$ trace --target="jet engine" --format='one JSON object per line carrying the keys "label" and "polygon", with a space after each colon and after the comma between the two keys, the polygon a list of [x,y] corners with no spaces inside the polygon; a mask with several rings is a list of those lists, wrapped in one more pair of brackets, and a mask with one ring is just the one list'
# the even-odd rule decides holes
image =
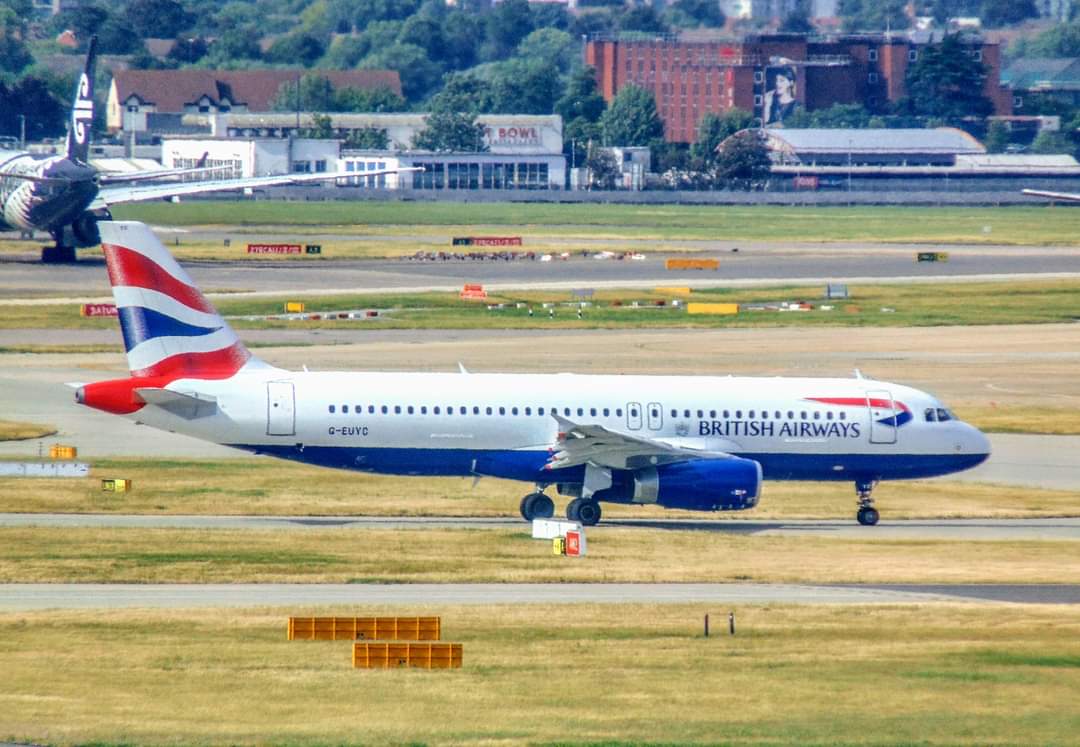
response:
{"label": "jet engine", "polygon": [[623,503],[655,503],[670,508],[710,511],[747,509],[756,506],[760,495],[762,472],[760,464],[754,460],[739,458],[725,458],[688,461],[633,471],[612,471],[612,487],[596,492],[593,497],[598,500]]}
{"label": "jet engine", "polygon": [[100,243],[100,234],[97,223],[102,220],[112,220],[111,214],[106,208],[92,211],[88,210],[80,214],[72,224],[71,228],[75,241],[75,245],[80,248],[96,246]]}

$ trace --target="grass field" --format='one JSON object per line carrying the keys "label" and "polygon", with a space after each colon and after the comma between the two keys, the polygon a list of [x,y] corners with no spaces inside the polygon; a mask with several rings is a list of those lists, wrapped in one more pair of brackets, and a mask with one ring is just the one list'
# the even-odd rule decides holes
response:
{"label": "grass field", "polygon": [[56,433],[55,426],[7,420],[0,420],[0,441],[30,440],[45,437]]}
{"label": "grass field", "polygon": [[[1080,729],[1080,610],[1067,606],[973,605],[867,606],[736,606],[737,634],[702,637],[703,614],[725,621],[729,608],[698,605],[554,605],[369,608],[0,613],[0,715],[0,740],[56,744],[218,745],[440,744],[698,744],[903,745],[1074,744]],[[451,671],[367,671],[350,669],[348,642],[287,642],[284,623],[289,614],[441,614],[444,639],[464,645],[464,668]]]}
{"label": "grass field", "polygon": [[524,521],[519,529],[289,528],[264,530],[32,527],[0,528],[0,583],[532,583],[547,582],[646,583],[731,582],[780,583],[1057,583],[1080,577],[1080,543],[1061,541],[983,541],[874,539],[874,529],[865,530],[865,539],[754,535],[745,533],[600,526],[590,529],[586,562],[553,555],[550,541],[533,540]]}
{"label": "grass field", "polygon": [[[517,516],[519,499],[528,491],[525,484],[485,478],[475,486],[467,478],[421,478],[369,475],[314,467],[277,460],[251,458],[223,460],[180,460],[140,459],[94,460],[90,479],[0,479],[0,512],[18,512],[276,515],[448,516]],[[884,518],[982,517],[986,518],[1068,516],[1080,515],[1080,497],[1074,492],[936,480],[882,483],[873,492]],[[747,511],[717,514],[604,504],[604,516],[614,518],[748,519],[852,518],[855,506],[854,488],[848,483],[766,482],[758,508]],[[134,489],[126,493],[101,492],[100,478],[133,479]]]}
{"label": "grass field", "polygon": [[[384,315],[377,320],[291,321],[284,320],[232,321],[236,329],[324,329],[328,328],[393,329],[546,329],[812,327],[888,327],[1056,323],[1080,319],[1080,280],[994,282],[990,283],[940,283],[921,285],[871,285],[849,288],[850,299],[827,304],[833,309],[799,313],[745,310],[734,316],[688,315],[683,307],[672,307],[672,302],[736,303],[745,306],[804,300],[821,305],[822,287],[784,286],[748,289],[703,289],[681,298],[650,290],[607,290],[596,292],[591,306],[578,317],[569,292],[505,292],[492,295],[486,303],[466,301],[451,293],[319,296],[309,298],[217,296],[213,303],[224,316],[281,314],[285,300],[303,300],[310,312],[359,309],[381,309]],[[6,305],[0,319],[0,329],[115,329],[116,319],[80,316],[78,304]],[[555,304],[553,318],[543,303]],[[488,308],[501,302],[506,308]]]}
{"label": "grass field", "polygon": [[429,231],[440,234],[483,235],[490,230],[504,235],[507,229],[531,239],[538,236],[646,239],[700,239],[856,241],[919,243],[1076,244],[1080,235],[1080,211],[1053,206],[971,208],[882,207],[684,206],[585,204],[398,202],[315,202],[293,203],[243,201],[239,202],[192,202],[178,205],[146,203],[118,206],[114,214],[118,219],[179,226],[291,227],[332,227],[371,235],[422,234]]}

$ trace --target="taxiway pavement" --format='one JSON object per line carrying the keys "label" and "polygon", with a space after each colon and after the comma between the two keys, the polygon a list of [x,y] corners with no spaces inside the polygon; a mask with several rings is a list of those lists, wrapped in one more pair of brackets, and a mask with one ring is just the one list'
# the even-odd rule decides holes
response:
{"label": "taxiway pavement", "polygon": [[1002,602],[1056,604],[1080,604],[1080,585],[862,585],[716,584],[613,584],[550,583],[546,584],[181,584],[0,584],[0,612],[66,609],[261,607],[333,605],[425,605],[566,604],[575,603],[606,604],[646,603],[651,604],[708,603],[721,604],[912,604],[932,602]]}

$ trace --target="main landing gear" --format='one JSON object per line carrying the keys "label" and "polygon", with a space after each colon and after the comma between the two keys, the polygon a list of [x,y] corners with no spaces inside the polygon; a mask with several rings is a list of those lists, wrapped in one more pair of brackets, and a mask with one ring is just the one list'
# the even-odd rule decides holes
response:
{"label": "main landing gear", "polygon": [[858,497],[858,505],[857,520],[861,525],[868,526],[872,526],[877,524],[879,520],[879,513],[873,506],[872,490],[876,483],[874,480],[856,482],[856,489]]}
{"label": "main landing gear", "polygon": [[[527,522],[539,518],[552,518],[554,514],[554,502],[543,491],[538,490],[525,496],[522,500],[520,506],[520,513]],[[582,498],[574,498],[567,506],[566,513],[567,519],[578,522],[585,526],[595,526],[601,519],[601,510],[599,502],[595,500]]]}

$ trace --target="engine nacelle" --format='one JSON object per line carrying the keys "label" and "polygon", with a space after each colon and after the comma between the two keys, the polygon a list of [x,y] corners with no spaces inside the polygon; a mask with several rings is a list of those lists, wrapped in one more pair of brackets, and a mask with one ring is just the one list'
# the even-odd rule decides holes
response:
{"label": "engine nacelle", "polygon": [[754,460],[739,458],[688,461],[657,467],[658,503],[669,508],[697,510],[737,510],[753,508],[758,502],[762,481],[761,465]]}
{"label": "engine nacelle", "polygon": [[100,220],[112,220],[110,212],[106,209],[91,211],[85,211],[71,224],[71,230],[77,247],[91,247],[100,244],[100,233],[97,225]]}
{"label": "engine nacelle", "polygon": [[[633,504],[657,504],[670,508],[710,511],[748,509],[757,505],[762,481],[762,471],[759,462],[741,458],[727,458],[689,461],[633,471],[613,469],[611,487],[595,492],[593,497],[602,501]],[[580,495],[580,485],[559,485],[559,493]]]}

